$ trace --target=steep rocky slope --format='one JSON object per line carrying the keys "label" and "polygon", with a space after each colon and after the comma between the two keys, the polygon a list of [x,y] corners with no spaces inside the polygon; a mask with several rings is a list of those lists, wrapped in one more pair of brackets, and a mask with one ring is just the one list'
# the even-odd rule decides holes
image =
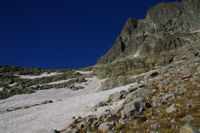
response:
{"label": "steep rocky slope", "polygon": [[102,115],[98,116],[90,115],[92,116],[75,118],[71,125],[66,129],[59,131],[68,133],[73,132],[125,132],[137,132],[141,133],[145,132],[160,133],[166,132],[195,133],[199,133],[200,123],[200,103],[199,99],[200,91],[200,77],[199,72],[200,62],[200,0],[182,0],[181,2],[161,3],[149,9],[145,19],[139,20],[135,20],[129,17],[116,41],[109,51],[99,59],[94,69],[96,75],[100,78],[106,78],[105,82],[102,83],[100,90],[108,90],[118,86],[122,86],[134,82],[138,84],[132,86],[127,90],[123,90],[110,95],[111,96],[93,107],[95,112],[105,106],[108,107],[117,102],[121,103],[119,106],[113,109],[107,109]]}
{"label": "steep rocky slope", "polygon": [[[97,132],[130,133],[136,132],[139,133],[149,132],[154,133],[199,133],[200,125],[200,57],[194,57],[193,58],[181,60],[156,70],[145,73],[137,76],[143,77],[142,80],[131,86],[128,89],[119,91],[110,95],[109,98],[102,101],[94,107],[94,111],[97,111],[103,107],[108,107],[118,102],[122,103],[113,109],[107,109],[102,115],[98,116],[93,115],[86,117],[81,118],[81,117],[74,118],[74,120],[70,126],[62,132],[66,133],[75,132]],[[135,75],[131,78],[137,78]]]}

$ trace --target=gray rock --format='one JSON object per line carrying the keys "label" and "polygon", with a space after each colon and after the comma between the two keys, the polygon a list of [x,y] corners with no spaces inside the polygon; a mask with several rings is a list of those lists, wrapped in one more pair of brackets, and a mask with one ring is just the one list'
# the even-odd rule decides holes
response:
{"label": "gray rock", "polygon": [[125,99],[125,102],[129,102],[139,97],[141,97],[145,95],[150,93],[149,90],[148,90],[144,88],[138,88],[138,89],[128,94]]}
{"label": "gray rock", "polygon": [[81,76],[82,77],[77,78],[77,82],[80,83],[88,81],[85,79],[85,78]]}
{"label": "gray rock", "polygon": [[175,92],[177,93],[178,92],[181,94],[183,94],[187,92],[187,89],[183,87],[180,87],[176,88]]}
{"label": "gray rock", "polygon": [[162,106],[162,102],[163,102],[162,98],[159,96],[153,96],[152,101],[152,106],[156,106],[154,107],[158,106]]}
{"label": "gray rock", "polygon": [[151,124],[150,127],[154,129],[156,129],[160,128],[161,125],[157,123],[153,124]]}
{"label": "gray rock", "polygon": [[175,94],[171,93],[167,94],[166,93],[163,97],[163,100],[171,99],[175,99]]}
{"label": "gray rock", "polygon": [[83,129],[85,126],[85,122],[81,122],[77,124],[78,129]]}
{"label": "gray rock", "polygon": [[86,121],[87,122],[89,123],[93,123],[94,122],[94,118],[90,117],[88,117]]}
{"label": "gray rock", "polygon": [[120,90],[121,98],[125,98],[128,94],[128,92],[124,90],[122,90],[121,92]]}
{"label": "gray rock", "polygon": [[98,128],[98,130],[103,131],[101,132],[105,132],[109,130],[109,129],[112,125],[111,126],[110,122],[107,122],[100,124]]}
{"label": "gray rock", "polygon": [[166,109],[167,114],[168,113],[174,112],[178,109],[175,108],[175,104],[172,104],[172,105],[167,108]]}
{"label": "gray rock", "polygon": [[118,122],[124,125],[128,124],[130,122],[129,119],[125,118],[126,119],[123,119],[122,118],[118,120]]}
{"label": "gray rock", "polygon": [[115,108],[114,107],[113,113],[117,113],[123,109],[124,108],[124,104],[122,104],[120,105]]}
{"label": "gray rock", "polygon": [[97,105],[96,104],[94,108],[97,108],[105,106],[108,104],[107,101],[100,101]]}
{"label": "gray rock", "polygon": [[200,74],[200,67],[197,68],[198,74]]}
{"label": "gray rock", "polygon": [[116,133],[116,131],[115,131],[111,130],[113,131],[108,131],[108,133]]}
{"label": "gray rock", "polygon": [[182,118],[180,118],[180,122],[181,121],[188,123],[190,123],[193,119],[194,121],[194,117],[191,116],[191,115],[187,115]]}
{"label": "gray rock", "polygon": [[80,131],[78,129],[74,128],[71,130],[71,133],[80,133]]}
{"label": "gray rock", "polygon": [[179,129],[179,132],[182,133],[200,133],[200,131],[196,128],[191,125],[187,124],[183,126]]}
{"label": "gray rock", "polygon": [[200,81],[200,77],[199,76],[195,76],[191,78],[190,81]]}
{"label": "gray rock", "polygon": [[157,76],[159,73],[156,71],[152,71],[154,72],[151,72],[145,76],[145,79],[149,79],[148,78]]}
{"label": "gray rock", "polygon": [[161,133],[158,131],[150,131],[150,133]]}
{"label": "gray rock", "polygon": [[135,85],[129,86],[131,87],[127,89],[129,90],[127,91],[132,92],[138,89],[141,85],[137,83],[133,84]]}
{"label": "gray rock", "polygon": [[142,98],[136,98],[136,99],[124,105],[124,107],[122,111],[121,110],[121,115],[124,116],[136,116],[140,115],[143,111],[145,103],[145,100]]}
{"label": "gray rock", "polygon": [[165,87],[165,86],[169,85],[169,81],[167,80],[162,80],[164,81],[160,81],[158,85],[159,88]]}
{"label": "gray rock", "polygon": [[109,96],[109,101],[115,102],[120,100],[121,96],[121,93],[120,92],[116,92],[112,94]]}

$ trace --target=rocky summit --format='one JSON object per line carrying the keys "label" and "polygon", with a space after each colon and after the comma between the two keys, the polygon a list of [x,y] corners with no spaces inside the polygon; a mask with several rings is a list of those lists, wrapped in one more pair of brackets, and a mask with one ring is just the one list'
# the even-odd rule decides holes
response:
{"label": "rocky summit", "polygon": [[[106,77],[117,74],[117,75],[125,73],[127,74],[132,73],[139,72],[146,70],[154,69],[158,66],[166,65],[167,64],[178,60],[184,56],[182,54],[183,52],[186,59],[191,54],[195,54],[197,49],[189,48],[194,44],[199,43],[199,33],[197,32],[200,28],[200,18],[199,14],[200,10],[200,4],[199,0],[183,0],[182,2],[162,3],[150,8],[147,12],[146,18],[139,20],[135,20],[131,18],[128,19],[120,34],[117,38],[114,44],[107,53],[100,58],[97,63],[97,73],[100,71],[99,77]],[[181,47],[188,47],[185,49],[179,50],[177,49]],[[119,70],[121,65],[122,63],[124,70]],[[189,49],[194,51],[192,53],[188,53]],[[119,64],[120,61],[120,66],[114,64],[116,63]],[[134,70],[133,72],[132,67]]]}
{"label": "rocky summit", "polygon": [[183,0],[180,2],[166,2],[158,4],[148,10],[145,19],[137,20],[129,17],[114,44],[107,53],[100,58],[95,66],[79,69],[71,69],[49,70],[37,68],[25,68],[13,66],[0,66],[0,132],[11,133],[113,133],[200,133],[200,0]]}

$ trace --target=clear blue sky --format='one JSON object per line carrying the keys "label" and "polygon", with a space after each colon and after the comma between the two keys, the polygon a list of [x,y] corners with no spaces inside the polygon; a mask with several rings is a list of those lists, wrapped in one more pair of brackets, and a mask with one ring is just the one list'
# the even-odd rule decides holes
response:
{"label": "clear blue sky", "polygon": [[173,0],[100,0],[0,0],[0,65],[14,65],[26,67],[54,68],[77,68],[84,67],[95,64],[98,58],[104,54],[113,44],[116,38],[119,34],[127,18],[131,17],[137,19],[144,18],[147,10],[152,6],[163,1],[175,1]]}

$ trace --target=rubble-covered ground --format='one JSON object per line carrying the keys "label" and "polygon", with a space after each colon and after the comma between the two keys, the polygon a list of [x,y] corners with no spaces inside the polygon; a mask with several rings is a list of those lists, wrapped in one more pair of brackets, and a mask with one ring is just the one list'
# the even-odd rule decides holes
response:
{"label": "rubble-covered ground", "polygon": [[[121,80],[126,81],[121,84],[113,85],[118,86],[111,89],[104,83],[110,79],[98,79],[93,72],[92,69],[63,71],[47,71],[41,70],[36,74],[27,72],[23,74],[10,70],[4,73],[1,73],[2,77],[11,75],[12,82],[7,83],[8,77],[2,82],[0,93],[3,96],[2,92],[7,91],[12,94],[7,98],[0,100],[0,132],[13,133],[49,133],[55,133],[59,132],[64,133],[70,133],[111,132],[115,133],[120,132],[129,133],[136,132],[141,133],[145,132],[158,133],[178,132],[185,133],[187,131],[194,131],[190,133],[198,133],[200,128],[200,57],[198,55],[188,58],[184,58],[178,61],[175,61],[168,65],[143,73],[129,76]],[[25,90],[20,93],[16,91],[12,93],[12,89]],[[28,93],[25,91],[33,88],[34,92]],[[109,88],[102,90],[102,86]],[[77,90],[72,88],[81,87]],[[68,87],[70,85],[74,87]]]}
{"label": "rubble-covered ground", "polygon": [[74,117],[74,119],[69,127],[60,131],[64,133],[85,132],[104,132],[115,133],[122,132],[126,133],[129,132],[131,133],[136,132],[141,133],[145,132],[158,133],[175,133],[180,131],[182,133],[198,133],[200,128],[200,57],[194,57],[194,58],[182,60],[178,61],[154,71],[148,72],[150,73],[143,74],[143,79],[138,83],[131,86],[126,90],[122,90],[110,95],[108,99],[103,100],[94,106],[94,112],[103,107],[108,107],[116,103],[120,103],[116,108],[112,109],[107,109],[102,115],[98,116],[92,115],[85,117]]}

